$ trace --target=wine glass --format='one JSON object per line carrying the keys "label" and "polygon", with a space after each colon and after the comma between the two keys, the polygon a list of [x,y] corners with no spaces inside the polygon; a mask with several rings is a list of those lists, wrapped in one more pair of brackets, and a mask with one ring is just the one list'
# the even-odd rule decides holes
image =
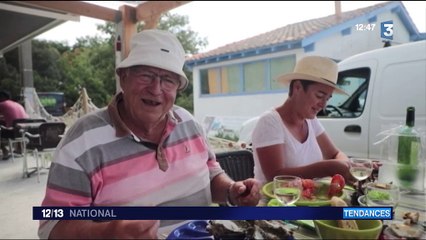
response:
{"label": "wine glass", "polygon": [[400,195],[399,187],[397,185],[393,184],[388,184],[371,182],[366,185],[366,201],[368,206],[385,206],[396,207],[399,201]]}
{"label": "wine glass", "polygon": [[366,185],[365,195],[366,201],[367,206],[372,207],[372,206],[381,207],[393,207],[393,213],[395,213],[395,209],[399,203],[400,195],[400,190],[398,186],[394,184],[379,183],[375,182],[371,182]]}
{"label": "wine glass", "polygon": [[358,186],[357,191],[354,195],[355,199],[362,195],[362,181],[366,180],[372,173],[373,171],[373,165],[372,160],[363,158],[352,158],[349,160],[350,164],[350,168],[349,170],[352,176],[358,180]]}
{"label": "wine glass", "polygon": [[302,190],[303,190],[302,184],[302,180],[300,177],[287,175],[279,175],[274,177],[273,182],[273,188],[274,194],[276,198],[279,202],[285,206],[287,206],[294,203],[300,198]]}
{"label": "wine glass", "polygon": [[372,173],[373,169],[373,165],[371,160],[369,159],[355,158],[351,158],[350,161],[350,172],[354,178],[355,178],[359,181],[362,181],[368,178]]}

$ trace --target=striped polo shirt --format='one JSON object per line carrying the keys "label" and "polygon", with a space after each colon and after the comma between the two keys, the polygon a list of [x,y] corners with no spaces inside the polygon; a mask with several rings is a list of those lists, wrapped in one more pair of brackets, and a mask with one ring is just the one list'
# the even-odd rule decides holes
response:
{"label": "striped polo shirt", "polygon": [[[46,192],[42,206],[203,206],[211,204],[210,182],[214,177],[223,172],[208,144],[202,125],[195,121],[192,115],[181,107],[174,106],[168,114],[168,122],[159,146],[135,137],[126,126],[119,116],[117,108],[118,103],[123,97],[119,93],[107,107],[96,112],[86,115],[78,120],[67,132],[55,151],[49,173]],[[51,220],[47,221],[41,220],[39,228],[39,238],[47,238],[58,220]],[[161,227],[172,223],[162,221]]]}

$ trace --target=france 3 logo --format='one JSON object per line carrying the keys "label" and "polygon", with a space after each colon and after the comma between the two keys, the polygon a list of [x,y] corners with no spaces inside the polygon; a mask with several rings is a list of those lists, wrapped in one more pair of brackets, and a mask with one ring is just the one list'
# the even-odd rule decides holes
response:
{"label": "france 3 logo", "polygon": [[389,40],[393,40],[394,31],[393,30],[393,21],[391,20],[389,21],[381,22],[381,38],[384,39]]}

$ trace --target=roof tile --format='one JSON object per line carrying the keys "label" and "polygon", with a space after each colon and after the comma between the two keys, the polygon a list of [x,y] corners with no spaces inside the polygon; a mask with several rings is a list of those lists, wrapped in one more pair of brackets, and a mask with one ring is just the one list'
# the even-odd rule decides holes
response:
{"label": "roof tile", "polygon": [[218,48],[208,51],[208,52],[196,54],[186,60],[193,61],[216,56],[244,51],[251,49],[269,46],[287,42],[297,41],[329,28],[345,22],[368,13],[392,3],[392,1],[378,4],[368,7],[354,10],[346,12],[342,12],[340,20],[333,14],[325,17],[314,19],[304,21],[287,25],[283,27],[267,32],[239,41],[227,44]]}

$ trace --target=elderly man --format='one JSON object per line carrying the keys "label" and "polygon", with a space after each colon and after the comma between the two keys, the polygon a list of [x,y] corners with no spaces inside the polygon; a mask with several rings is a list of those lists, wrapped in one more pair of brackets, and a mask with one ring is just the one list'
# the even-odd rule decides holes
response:
{"label": "elderly man", "polygon": [[[46,194],[42,206],[198,206],[227,202],[237,205],[255,206],[260,199],[258,182],[252,179],[236,182],[232,181],[222,170],[208,144],[202,128],[186,110],[174,105],[177,92],[184,89],[188,85],[188,81],[182,69],[185,61],[185,52],[175,36],[168,32],[157,30],[144,30],[133,37],[129,56],[119,64],[116,70],[120,78],[122,91],[114,97],[107,108],[86,116],[75,123],[57,148],[49,175]],[[80,221],[40,221],[39,236],[45,238],[156,238],[159,225],[163,227],[169,225],[171,221],[141,220],[118,220],[106,222]]]}

